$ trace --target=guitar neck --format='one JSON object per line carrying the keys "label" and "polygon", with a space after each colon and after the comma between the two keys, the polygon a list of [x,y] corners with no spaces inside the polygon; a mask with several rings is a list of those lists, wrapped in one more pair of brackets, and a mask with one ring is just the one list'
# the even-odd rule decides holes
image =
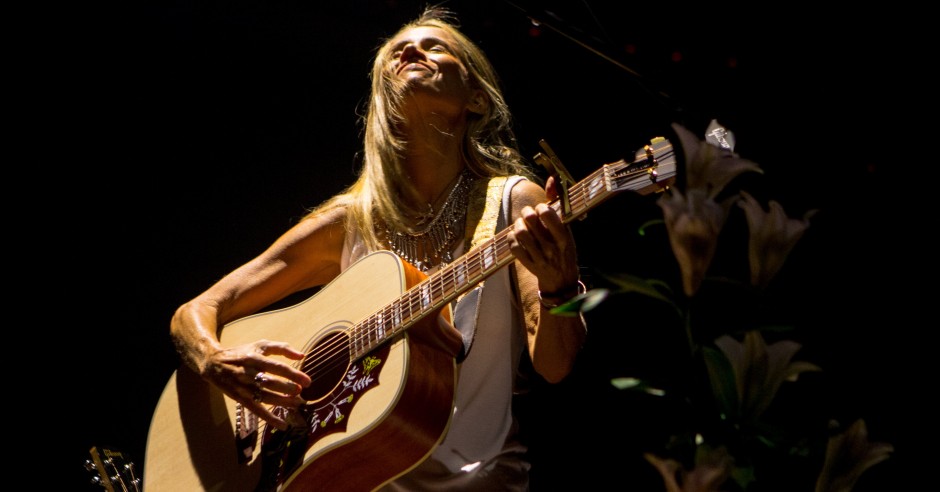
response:
{"label": "guitar neck", "polygon": [[[425,316],[438,310],[493,274],[513,260],[508,238],[511,228],[506,228],[411,288],[398,299],[359,323],[353,329],[350,347],[352,358],[356,359],[372,351],[376,346],[406,330]],[[672,145],[666,139],[658,138],[636,153],[636,159],[630,164],[623,160],[605,165],[580,182],[571,186],[566,200],[558,199],[548,204],[566,224],[575,220],[620,191],[631,191],[644,194],[663,190],[672,184],[675,174],[675,157]]]}

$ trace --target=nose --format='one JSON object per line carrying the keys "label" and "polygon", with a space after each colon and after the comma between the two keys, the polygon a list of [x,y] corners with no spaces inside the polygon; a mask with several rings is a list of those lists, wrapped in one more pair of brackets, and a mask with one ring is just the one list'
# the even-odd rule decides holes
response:
{"label": "nose", "polygon": [[403,63],[411,60],[418,59],[423,59],[424,55],[422,51],[418,48],[417,44],[413,43],[409,43],[402,47],[399,59],[400,63]]}

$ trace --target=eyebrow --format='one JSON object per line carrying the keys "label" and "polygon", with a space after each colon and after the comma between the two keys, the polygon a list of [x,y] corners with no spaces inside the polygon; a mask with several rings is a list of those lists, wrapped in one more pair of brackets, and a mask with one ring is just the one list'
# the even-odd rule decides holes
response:
{"label": "eyebrow", "polygon": [[[423,37],[417,40],[417,43],[422,45],[428,43],[428,42],[433,43],[440,44],[447,47],[449,49],[453,49],[456,47],[442,38],[435,36],[429,36],[427,37]],[[392,50],[397,49],[413,41],[412,39],[401,39],[389,45]]]}

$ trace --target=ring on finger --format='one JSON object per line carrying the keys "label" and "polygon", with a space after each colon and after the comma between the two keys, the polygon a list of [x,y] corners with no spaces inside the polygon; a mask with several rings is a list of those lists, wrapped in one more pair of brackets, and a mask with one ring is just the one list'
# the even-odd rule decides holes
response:
{"label": "ring on finger", "polygon": [[262,371],[257,373],[254,377],[254,382],[255,386],[258,388],[259,392],[262,386],[262,385],[266,383],[267,381],[266,375],[264,371]]}

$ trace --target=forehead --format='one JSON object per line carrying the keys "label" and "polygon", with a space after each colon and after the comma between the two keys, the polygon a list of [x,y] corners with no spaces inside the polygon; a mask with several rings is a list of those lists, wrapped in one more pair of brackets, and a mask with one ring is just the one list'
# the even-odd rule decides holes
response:
{"label": "forehead", "polygon": [[406,29],[399,33],[388,42],[390,46],[398,46],[410,43],[420,43],[421,41],[434,40],[440,41],[452,47],[457,47],[457,40],[449,33],[441,28],[429,26],[419,26]]}

